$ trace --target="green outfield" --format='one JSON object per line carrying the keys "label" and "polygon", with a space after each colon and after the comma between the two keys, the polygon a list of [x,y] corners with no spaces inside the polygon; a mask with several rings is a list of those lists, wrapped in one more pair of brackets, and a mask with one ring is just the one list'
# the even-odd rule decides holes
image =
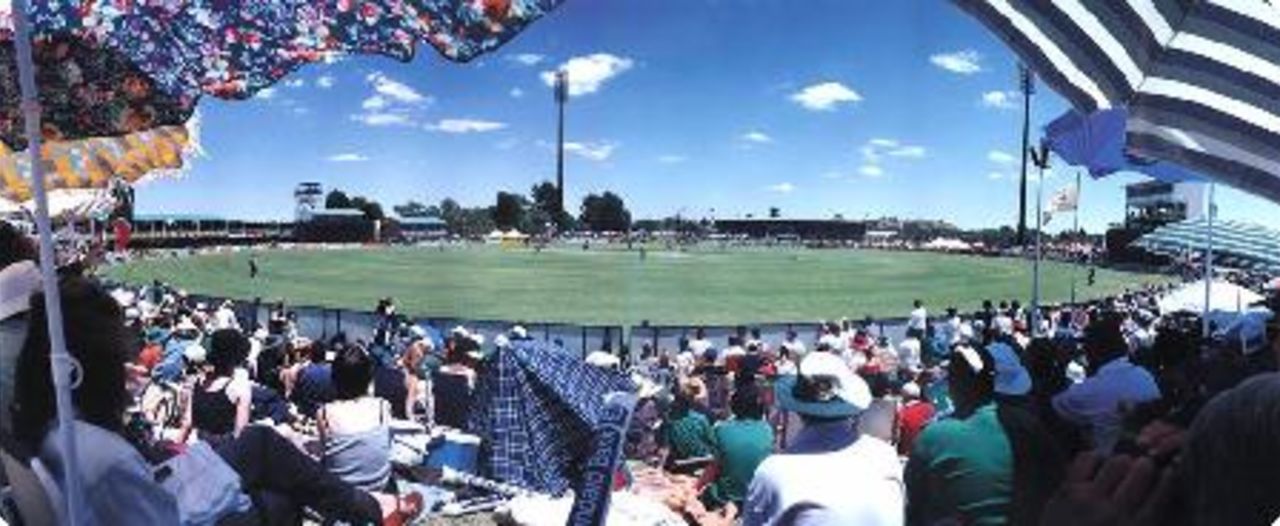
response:
{"label": "green outfield", "polygon": [[[255,251],[263,274],[256,280],[248,279],[248,252],[136,262],[107,271],[109,278],[139,283],[159,279],[189,291],[240,298],[284,299],[293,304],[371,309],[379,297],[393,296],[403,312],[428,316],[583,323],[724,324],[906,315],[914,298],[922,298],[936,312],[949,305],[973,310],[984,298],[1028,298],[1032,280],[1030,264],[1017,260],[920,253],[787,249],[740,249],[681,252],[651,251],[642,259],[638,252],[559,248],[536,252],[528,249],[474,248],[368,248],[333,250]],[[1085,269],[1076,270],[1080,297],[1107,295],[1160,277],[1099,269],[1094,287],[1085,286]],[[1073,266],[1045,262],[1043,290],[1047,301],[1066,300],[1070,295]]]}

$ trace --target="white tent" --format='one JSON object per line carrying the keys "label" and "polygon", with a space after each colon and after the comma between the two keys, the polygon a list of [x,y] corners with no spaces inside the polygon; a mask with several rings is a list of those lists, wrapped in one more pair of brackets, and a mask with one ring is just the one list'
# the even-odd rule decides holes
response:
{"label": "white tent", "polygon": [[953,251],[963,251],[972,249],[971,245],[961,240],[952,238],[937,238],[924,245],[924,248],[932,250]]}
{"label": "white tent", "polygon": [[1163,313],[1182,312],[1202,313],[1208,311],[1214,311],[1233,312],[1247,310],[1249,305],[1264,300],[1262,296],[1248,289],[1223,280],[1216,280],[1212,283],[1210,296],[1207,308],[1205,302],[1205,284],[1202,280],[1194,283],[1187,284],[1161,298],[1158,303],[1160,309]]}

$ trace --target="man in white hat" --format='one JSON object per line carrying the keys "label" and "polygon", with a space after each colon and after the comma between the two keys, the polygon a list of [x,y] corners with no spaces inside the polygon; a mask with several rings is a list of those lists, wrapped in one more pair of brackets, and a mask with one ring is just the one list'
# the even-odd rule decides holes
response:
{"label": "man in white hat", "polygon": [[780,377],[775,385],[776,398],[783,409],[799,414],[804,426],[785,452],[769,456],[758,467],[750,484],[742,511],[744,525],[901,525],[904,519],[905,497],[901,465],[892,446],[883,441],[857,434],[857,417],[872,403],[868,385],[850,370],[840,357],[831,353],[817,352],[808,354],[800,363],[796,375]]}

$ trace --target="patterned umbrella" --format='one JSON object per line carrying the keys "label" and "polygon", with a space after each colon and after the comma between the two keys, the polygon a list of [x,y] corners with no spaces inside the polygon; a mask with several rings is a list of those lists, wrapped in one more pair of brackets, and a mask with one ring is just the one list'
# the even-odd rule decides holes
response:
{"label": "patterned umbrella", "polygon": [[[417,41],[425,41],[449,60],[466,61],[501,45],[529,24],[559,4],[561,0],[233,0],[210,2],[185,0],[66,0],[36,3],[28,9],[40,95],[42,131],[47,140],[62,140],[121,135],[187,121],[203,94],[226,99],[243,99],[279,80],[302,65],[347,53],[383,55],[406,61],[413,58]],[[0,71],[9,72],[0,76],[0,140],[14,150],[25,149],[14,46],[1,45],[13,41],[14,29],[8,1],[0,4]]]}
{"label": "patterned umbrella", "polygon": [[[183,125],[165,126],[114,137],[96,137],[80,140],[45,143],[41,149],[41,161],[46,175],[46,186],[52,190],[105,189],[113,179],[133,183],[143,178],[180,172],[199,149],[195,128],[196,118]],[[28,202],[32,198],[30,157],[23,152],[15,152],[0,143],[0,201]]]}
{"label": "patterned umbrella", "polygon": [[583,360],[540,342],[519,340],[512,347],[498,350],[484,365],[480,374],[470,413],[469,431],[482,438],[482,467],[492,478],[543,492],[559,495],[579,482],[591,453],[594,432],[606,408],[606,396],[614,392],[635,392],[636,386],[624,375],[586,364]]}
{"label": "patterned umbrella", "polygon": [[[448,59],[464,61],[496,48],[562,1],[558,0],[63,0],[30,3],[26,0],[0,0],[0,141],[13,151],[28,150],[32,196],[39,235],[42,281],[47,303],[52,369],[60,434],[57,439],[64,458],[78,458],[72,434],[71,381],[77,364],[66,351],[63,329],[41,142],[120,136],[186,123],[202,95],[241,100],[274,83],[302,65],[342,53],[380,54],[408,61],[413,55],[417,41],[426,41]],[[78,469],[73,461],[64,470],[65,521],[75,524],[83,504]]]}

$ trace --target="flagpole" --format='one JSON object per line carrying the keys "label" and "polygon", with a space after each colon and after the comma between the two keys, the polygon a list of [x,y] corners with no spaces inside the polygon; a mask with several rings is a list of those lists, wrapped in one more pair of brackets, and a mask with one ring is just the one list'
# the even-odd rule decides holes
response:
{"label": "flagpole", "polygon": [[1207,227],[1207,241],[1205,257],[1203,262],[1204,268],[1205,290],[1202,317],[1202,337],[1207,340],[1210,336],[1210,322],[1209,318],[1213,272],[1214,228],[1214,221],[1216,213],[1215,194],[1216,184],[1210,181],[1208,194]]}
{"label": "flagpole", "polygon": [[[1073,208],[1073,228],[1071,238],[1073,245],[1078,243],[1079,230],[1078,221],[1078,211],[1080,206],[1081,188],[1081,172],[1077,170],[1075,194],[1075,205]],[[1071,271],[1071,285],[1070,300],[1073,305],[1077,302],[1077,274],[1079,263],[1078,257],[1073,254],[1073,259]]]}

